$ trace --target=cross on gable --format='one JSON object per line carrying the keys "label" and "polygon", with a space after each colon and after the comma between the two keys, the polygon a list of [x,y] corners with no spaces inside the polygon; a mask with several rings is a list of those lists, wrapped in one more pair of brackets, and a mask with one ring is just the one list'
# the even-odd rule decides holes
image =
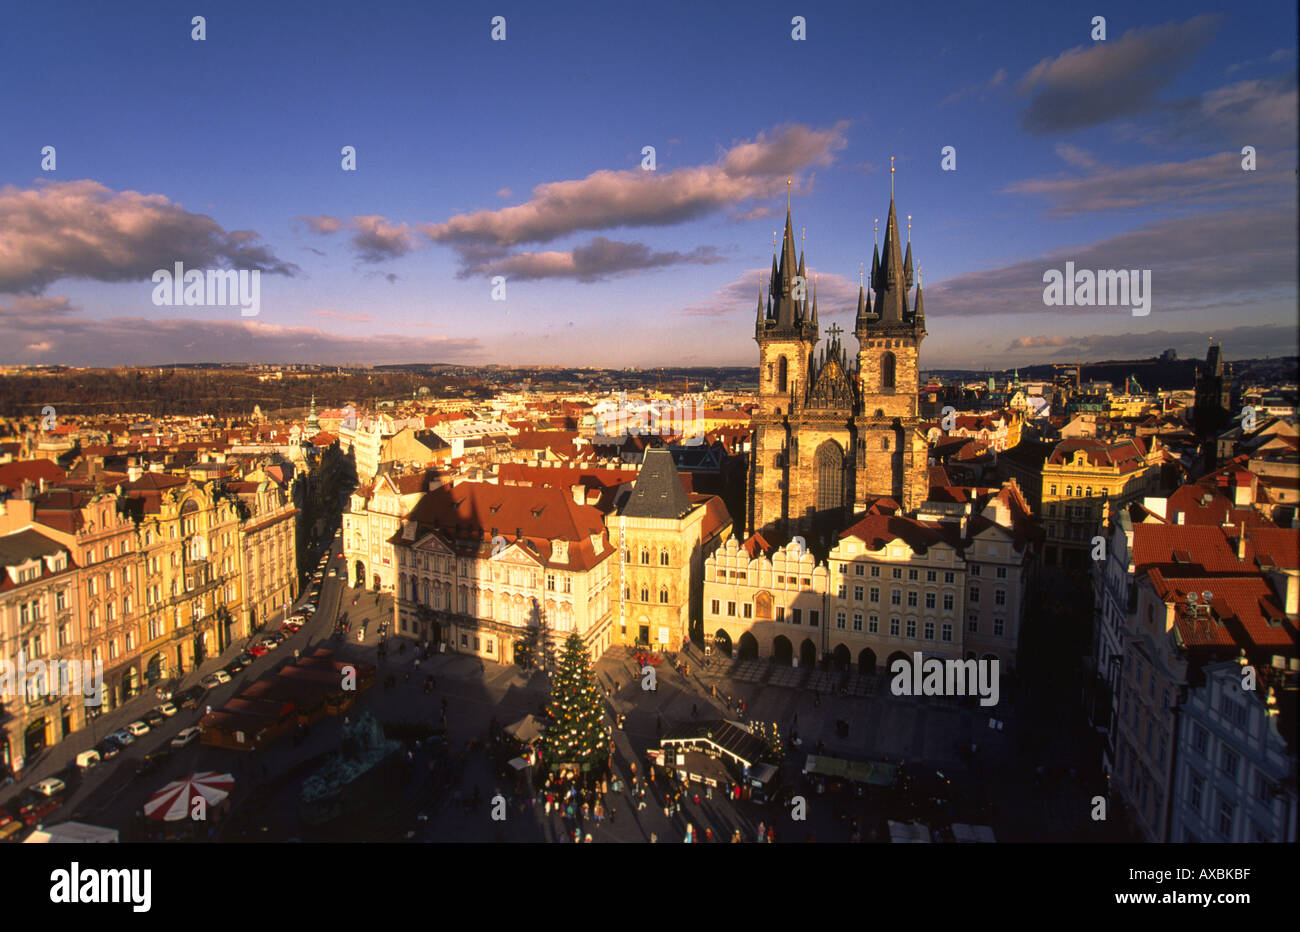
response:
{"label": "cross on gable", "polygon": [[838,335],[844,331],[836,324],[832,324],[832,326],[828,328],[826,332],[830,335],[832,342],[838,342]]}

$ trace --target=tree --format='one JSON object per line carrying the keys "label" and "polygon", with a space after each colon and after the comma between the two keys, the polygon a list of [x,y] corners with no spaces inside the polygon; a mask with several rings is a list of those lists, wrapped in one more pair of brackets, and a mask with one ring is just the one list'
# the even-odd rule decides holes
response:
{"label": "tree", "polygon": [[586,648],[575,631],[566,641],[561,659],[552,679],[547,711],[546,754],[551,766],[578,765],[580,769],[590,769],[590,765],[602,763],[608,758],[610,733],[604,722],[603,701],[595,680]]}

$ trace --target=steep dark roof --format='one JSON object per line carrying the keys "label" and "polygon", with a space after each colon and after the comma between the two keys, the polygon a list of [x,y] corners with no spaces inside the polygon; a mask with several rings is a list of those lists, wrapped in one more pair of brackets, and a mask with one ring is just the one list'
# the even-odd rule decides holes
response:
{"label": "steep dark roof", "polygon": [[692,506],[684,490],[671,453],[665,448],[650,448],[646,450],[641,468],[631,493],[620,512],[627,517],[678,519],[690,511]]}

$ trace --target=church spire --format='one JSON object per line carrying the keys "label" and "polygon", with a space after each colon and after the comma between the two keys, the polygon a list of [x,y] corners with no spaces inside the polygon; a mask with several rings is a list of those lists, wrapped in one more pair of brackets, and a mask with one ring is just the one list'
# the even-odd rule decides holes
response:
{"label": "church spire", "polygon": [[916,266],[917,285],[914,309],[914,315],[917,323],[923,328],[924,322],[923,287],[921,281],[921,266]]}
{"label": "church spire", "polygon": [[818,330],[818,318],[817,297],[816,278],[814,278],[814,284],[811,317],[812,329],[815,335]]}
{"label": "church spire", "polygon": [[907,224],[908,234],[906,254],[904,260],[905,285],[906,289],[910,291],[913,285],[914,278],[913,273],[913,265],[911,245],[911,232],[912,226],[911,221],[912,217],[908,214],[908,222]]}
{"label": "church spire", "polygon": [[908,274],[905,270],[902,253],[895,205],[892,195],[887,220],[882,262],[877,279],[875,307],[876,314],[885,322],[902,322],[906,305],[906,295]]}

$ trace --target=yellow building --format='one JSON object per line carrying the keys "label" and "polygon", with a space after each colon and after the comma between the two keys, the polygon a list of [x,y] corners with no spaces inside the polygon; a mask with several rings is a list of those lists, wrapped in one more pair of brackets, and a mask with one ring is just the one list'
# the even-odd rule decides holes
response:
{"label": "yellow building", "polygon": [[1078,438],[1061,441],[1043,463],[1041,473],[1042,507],[1041,518],[1046,528],[1045,565],[1081,568],[1087,565],[1094,535],[1098,534],[1114,509],[1157,492],[1163,455],[1156,439],[1150,437],[1151,450],[1144,438],[1131,438],[1112,442],[1091,438]]}

